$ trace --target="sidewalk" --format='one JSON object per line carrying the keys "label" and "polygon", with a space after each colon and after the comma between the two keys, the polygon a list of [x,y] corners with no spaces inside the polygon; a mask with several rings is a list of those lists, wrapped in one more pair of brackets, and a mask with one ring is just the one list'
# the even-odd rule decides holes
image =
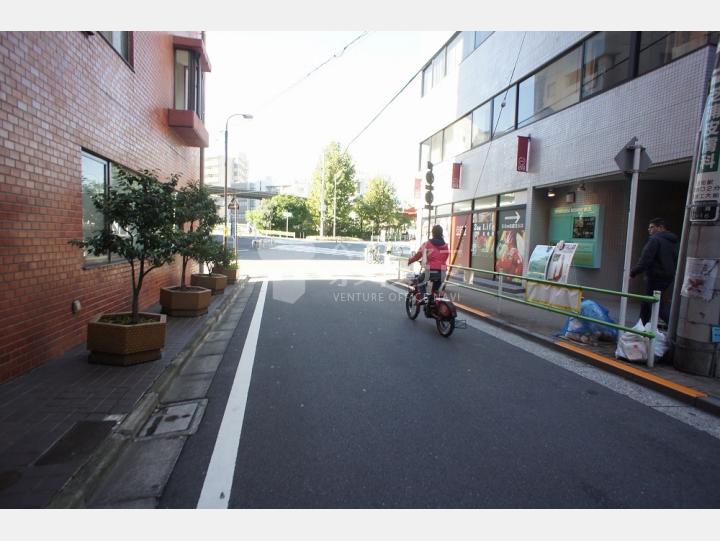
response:
{"label": "sidewalk", "polygon": [[[681,372],[669,364],[656,361],[654,368],[648,368],[645,363],[631,363],[615,359],[615,343],[601,342],[596,345],[585,345],[559,336],[567,318],[562,315],[455,286],[448,282],[447,293],[451,295],[459,310],[458,318],[463,319],[466,314],[473,314],[490,323],[518,333],[551,347],[560,349],[584,361],[632,380],[683,401],[710,413],[720,416],[720,378],[710,378]],[[620,302],[618,297],[596,294],[588,297],[600,303],[609,310],[611,317],[617,318]],[[640,306],[638,302],[628,301],[626,322],[630,327],[639,317]],[[393,278],[389,278],[389,282],[406,287],[404,280],[404,269],[398,281],[396,268]],[[521,293],[516,298],[523,298]]]}
{"label": "sidewalk", "polygon": [[[167,317],[166,345],[161,360],[128,367],[115,367],[88,363],[84,344],[73,349],[26,374],[0,385],[0,508],[46,508],[53,498],[84,465],[116,426],[132,412],[138,402],[160,377],[173,372],[173,362],[184,356],[204,335],[213,323],[220,318],[243,288],[245,281],[239,279],[237,284],[228,286],[223,295],[213,296],[208,314],[194,318]],[[161,307],[157,305],[148,311],[159,312]]]}

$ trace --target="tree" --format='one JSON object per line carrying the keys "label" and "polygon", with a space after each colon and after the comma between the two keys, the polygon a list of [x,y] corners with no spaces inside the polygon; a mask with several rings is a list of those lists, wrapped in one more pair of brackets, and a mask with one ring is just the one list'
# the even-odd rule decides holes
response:
{"label": "tree", "polygon": [[334,204],[336,200],[337,205],[336,212],[337,234],[341,235],[348,232],[352,225],[348,215],[352,208],[351,198],[355,193],[356,189],[355,176],[355,168],[350,155],[341,151],[339,142],[332,142],[324,150],[324,159],[318,166],[313,174],[312,185],[308,202],[309,209],[313,220],[319,230],[321,210],[321,205],[324,200],[325,208],[325,234],[332,233]]}
{"label": "tree", "polygon": [[376,177],[371,180],[367,190],[363,196],[363,209],[368,219],[372,225],[372,234],[381,229],[395,224],[397,218],[401,211],[398,199],[393,185],[385,179],[381,177]]}
{"label": "tree", "polygon": [[175,197],[175,217],[176,229],[174,239],[175,251],[182,256],[181,289],[186,289],[186,270],[189,260],[193,259],[199,262],[205,255],[206,249],[205,244],[210,240],[213,227],[222,222],[222,218],[218,215],[215,204],[208,190],[197,182],[192,182],[179,190]]}
{"label": "tree", "polygon": [[299,196],[284,194],[280,194],[264,200],[258,208],[247,213],[248,219],[255,227],[262,229],[270,229],[284,231],[286,226],[286,219],[283,212],[289,212],[293,215],[287,222],[289,231],[294,231],[297,236],[306,235],[314,230],[314,224],[307,200]]}
{"label": "tree", "polygon": [[149,272],[172,261],[175,254],[173,241],[175,220],[174,190],[180,177],[174,173],[166,183],[159,181],[155,172],[144,170],[138,173],[119,169],[107,193],[98,193],[92,196],[93,205],[103,215],[105,224],[113,224],[93,233],[83,240],[73,240],[69,243],[85,249],[92,255],[105,255],[115,253],[126,259],[131,269],[132,293],[132,324],[140,323],[139,310],[139,298],[144,279]]}

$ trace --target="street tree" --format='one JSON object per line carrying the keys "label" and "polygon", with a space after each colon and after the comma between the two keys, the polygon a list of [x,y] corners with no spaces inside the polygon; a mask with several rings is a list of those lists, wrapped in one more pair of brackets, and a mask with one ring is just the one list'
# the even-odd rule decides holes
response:
{"label": "street tree", "polygon": [[[248,219],[255,226],[261,229],[285,230],[287,222],[289,231],[295,232],[296,236],[302,236],[314,232],[314,224],[307,200],[299,196],[283,194],[264,200],[258,208],[248,213]],[[287,221],[283,212],[288,212],[293,215]]]}
{"label": "street tree", "polygon": [[311,190],[308,200],[309,209],[314,223],[320,230],[321,203],[325,203],[325,234],[332,234],[333,218],[333,211],[336,209],[337,235],[348,234],[352,224],[349,214],[352,209],[352,198],[356,190],[355,167],[349,154],[342,152],[339,143],[333,142],[326,146],[323,152],[323,157],[313,174]]}
{"label": "street tree", "polygon": [[363,196],[363,204],[366,215],[372,226],[371,234],[379,233],[381,229],[395,225],[401,210],[396,194],[394,186],[387,180],[381,177],[375,177],[369,183],[368,188]]}

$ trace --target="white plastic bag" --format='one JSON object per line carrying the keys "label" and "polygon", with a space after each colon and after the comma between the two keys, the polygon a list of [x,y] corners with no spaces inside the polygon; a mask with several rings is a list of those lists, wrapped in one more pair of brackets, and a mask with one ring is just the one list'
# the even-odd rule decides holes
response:
{"label": "white plastic bag", "polygon": [[[630,361],[646,361],[648,358],[649,344],[649,339],[637,334],[629,332],[622,332],[618,340],[615,356]],[[647,330],[640,319],[633,327],[634,330],[642,331]]]}
{"label": "white plastic bag", "polygon": [[[669,348],[669,341],[666,334],[658,330],[656,332],[656,336],[653,343],[653,349],[656,360],[662,358],[667,352]],[[649,323],[646,327],[649,332]]]}

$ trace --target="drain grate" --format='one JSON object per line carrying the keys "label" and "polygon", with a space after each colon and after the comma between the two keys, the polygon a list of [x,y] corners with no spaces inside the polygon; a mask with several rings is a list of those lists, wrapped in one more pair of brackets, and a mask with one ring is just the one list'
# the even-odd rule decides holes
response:
{"label": "drain grate", "polygon": [[110,433],[115,423],[111,421],[81,421],[76,423],[47,451],[34,463],[39,466],[68,463],[82,457],[89,456],[96,448]]}
{"label": "drain grate", "polygon": [[196,431],[202,418],[207,403],[206,399],[198,400],[164,405],[154,412],[150,417],[142,429],[139,434],[139,439],[158,437],[185,435],[191,435]]}

